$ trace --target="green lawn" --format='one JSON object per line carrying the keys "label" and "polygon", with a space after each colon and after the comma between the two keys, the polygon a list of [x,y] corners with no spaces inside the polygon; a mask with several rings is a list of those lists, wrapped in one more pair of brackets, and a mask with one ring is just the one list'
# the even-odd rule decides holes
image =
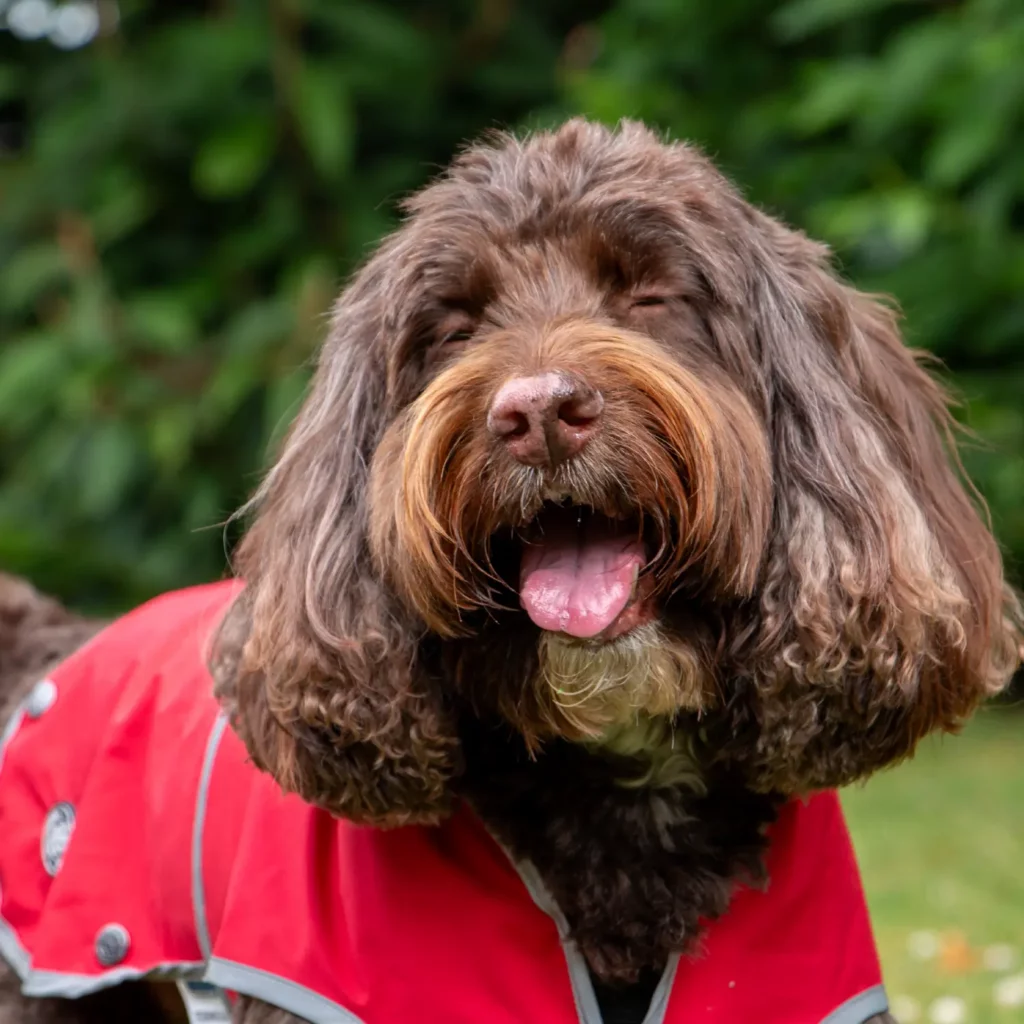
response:
{"label": "green lawn", "polygon": [[[914,760],[844,793],[843,799],[862,869],[889,993],[896,1010],[906,1006],[900,1024],[917,1020],[942,1024],[1009,1024],[1024,1020],[1024,714],[990,709],[978,717],[961,737],[930,740]],[[1004,964],[1012,951],[1012,967]]]}

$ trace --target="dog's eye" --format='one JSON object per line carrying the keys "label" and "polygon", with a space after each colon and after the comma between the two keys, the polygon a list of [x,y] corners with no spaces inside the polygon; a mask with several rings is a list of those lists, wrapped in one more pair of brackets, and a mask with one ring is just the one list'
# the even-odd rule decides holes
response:
{"label": "dog's eye", "polygon": [[663,296],[653,295],[647,296],[640,296],[634,299],[631,304],[631,308],[661,306],[666,304],[667,299]]}
{"label": "dog's eye", "polygon": [[447,345],[470,341],[474,335],[477,325],[474,319],[463,310],[452,310],[437,325],[435,336],[440,345]]}

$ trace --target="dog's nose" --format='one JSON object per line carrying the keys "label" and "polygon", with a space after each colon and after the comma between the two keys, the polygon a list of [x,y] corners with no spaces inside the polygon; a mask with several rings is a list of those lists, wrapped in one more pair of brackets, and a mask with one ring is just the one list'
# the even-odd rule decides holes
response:
{"label": "dog's nose", "polygon": [[519,462],[533,466],[556,465],[577,455],[596,432],[604,405],[601,393],[577,379],[561,373],[550,372],[535,376],[514,378],[504,383],[492,401],[487,420],[489,430]]}

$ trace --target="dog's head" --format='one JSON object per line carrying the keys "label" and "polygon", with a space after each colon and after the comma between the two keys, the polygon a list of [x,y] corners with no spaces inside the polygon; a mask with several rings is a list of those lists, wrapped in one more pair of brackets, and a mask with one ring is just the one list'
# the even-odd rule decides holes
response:
{"label": "dog's head", "polygon": [[506,719],[533,745],[550,736],[592,741],[632,720],[686,715],[727,724],[720,746],[748,766],[753,784],[792,791],[839,782],[904,755],[932,728],[952,728],[1009,677],[1018,660],[1017,608],[1004,584],[999,552],[959,480],[945,395],[901,342],[890,310],[832,277],[825,249],[754,209],[693,148],[662,143],[635,123],[614,131],[577,120],[552,133],[473,147],[406,206],[407,220],[362,269],[337,303],[312,390],[254,503],[256,518],[236,557],[248,587],[222,630],[214,673],[255,760],[290,790],[358,821],[432,821],[443,813],[461,760],[452,699]]}

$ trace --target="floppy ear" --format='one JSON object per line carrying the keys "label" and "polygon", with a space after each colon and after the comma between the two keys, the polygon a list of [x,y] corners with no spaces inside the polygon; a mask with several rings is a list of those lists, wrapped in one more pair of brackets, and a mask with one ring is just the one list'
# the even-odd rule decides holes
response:
{"label": "floppy ear", "polygon": [[893,312],[877,300],[839,283],[829,269],[826,249],[754,211],[758,247],[750,288],[753,323],[749,325],[761,358],[776,484],[772,546],[762,575],[755,630],[744,639],[733,672],[733,692],[724,748],[747,760],[758,786],[796,792],[841,784],[908,755],[931,730],[955,731],[980,702],[1003,687],[1020,661],[1020,608],[1005,583],[999,550],[963,482],[946,394],[900,339]]}
{"label": "floppy ear", "polygon": [[374,570],[368,547],[367,470],[388,416],[383,338],[384,250],[363,271],[339,300],[308,398],[291,429],[281,453],[252,502],[256,517],[239,547],[234,566],[247,585],[218,632],[211,663],[219,695],[255,763],[286,789],[338,815],[358,822],[389,825],[437,821],[449,808],[449,781],[459,768],[460,748],[439,688],[420,664],[419,640],[424,629],[400,606]]}

